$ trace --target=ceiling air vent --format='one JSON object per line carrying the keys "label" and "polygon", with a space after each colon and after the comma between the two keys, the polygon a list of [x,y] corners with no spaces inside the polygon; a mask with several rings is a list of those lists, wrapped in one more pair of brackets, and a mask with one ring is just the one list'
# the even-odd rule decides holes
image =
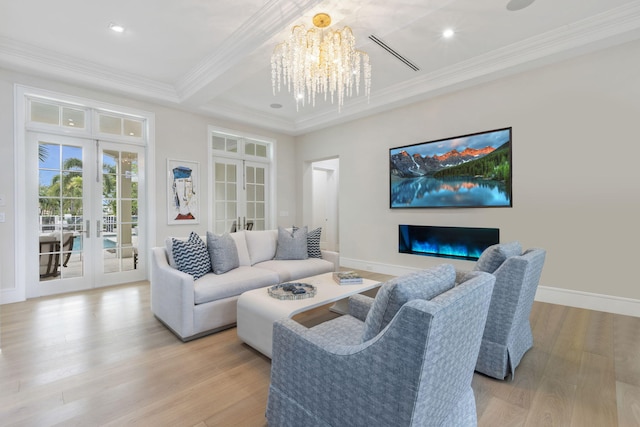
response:
{"label": "ceiling air vent", "polygon": [[399,60],[414,71],[419,71],[419,67],[417,66],[390,47],[384,42],[374,35],[370,35],[368,38],[375,43]]}

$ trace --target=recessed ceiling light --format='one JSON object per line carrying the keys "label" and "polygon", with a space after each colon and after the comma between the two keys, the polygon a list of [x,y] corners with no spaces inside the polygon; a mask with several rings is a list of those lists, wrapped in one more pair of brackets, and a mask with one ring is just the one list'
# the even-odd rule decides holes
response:
{"label": "recessed ceiling light", "polygon": [[120,33],[124,32],[125,28],[123,26],[112,22],[112,23],[109,24],[109,27],[112,31]]}
{"label": "recessed ceiling light", "polygon": [[282,108],[282,104],[277,103],[273,103],[269,105],[271,106],[269,107],[276,109]]}
{"label": "recessed ceiling light", "polygon": [[455,33],[453,29],[449,28],[447,28],[442,32],[442,36],[445,38],[452,38]]}

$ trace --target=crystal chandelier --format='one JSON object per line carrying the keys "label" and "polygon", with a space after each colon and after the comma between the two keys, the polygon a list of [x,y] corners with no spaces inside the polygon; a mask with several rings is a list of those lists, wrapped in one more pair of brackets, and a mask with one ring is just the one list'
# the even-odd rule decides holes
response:
{"label": "crystal chandelier", "polygon": [[361,75],[364,82],[364,93],[369,98],[371,82],[371,70],[368,54],[355,49],[355,40],[351,28],[347,26],[340,30],[321,30],[331,24],[331,17],[324,13],[319,13],[313,17],[314,28],[307,31],[304,25],[293,26],[289,39],[277,45],[271,58],[273,93],[279,92],[282,85],[286,85],[288,89],[295,97],[297,110],[301,102],[304,107],[305,101],[315,106],[316,94],[323,93],[326,100],[329,93],[332,102],[337,97],[339,112],[343,105],[345,95],[351,97],[355,88],[355,94],[359,94]]}

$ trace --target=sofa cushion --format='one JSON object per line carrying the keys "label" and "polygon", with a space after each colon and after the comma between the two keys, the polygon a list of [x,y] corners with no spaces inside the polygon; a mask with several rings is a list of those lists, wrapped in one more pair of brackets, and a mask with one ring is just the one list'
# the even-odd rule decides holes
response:
{"label": "sofa cushion", "polygon": [[209,274],[194,282],[194,302],[196,305],[231,297],[238,296],[242,293],[250,290],[273,285],[278,283],[278,277],[276,273],[261,269],[246,266],[242,266],[221,275]]}
{"label": "sofa cushion", "polygon": [[322,258],[322,255],[320,246],[321,232],[323,228],[319,227],[307,233],[307,252],[309,258]]}
{"label": "sofa cushion", "polygon": [[196,233],[192,232],[186,242],[178,239],[173,239],[172,250],[172,254],[178,269],[193,276],[196,281],[198,279],[211,271],[211,266],[210,257],[206,245]]}
{"label": "sofa cushion", "polygon": [[207,231],[207,248],[210,255],[212,271],[216,274],[222,274],[239,267],[239,261],[238,252],[234,240],[228,232],[221,235],[217,235]]}
{"label": "sofa cushion", "polygon": [[280,279],[280,282],[285,282],[293,280],[297,280],[308,277],[332,271],[333,269],[333,263],[330,262],[323,259],[311,258],[304,260],[272,260],[259,263],[254,265],[255,268],[265,269],[277,273]]}
{"label": "sofa cushion", "polygon": [[278,226],[278,233],[276,251],[274,259],[279,260],[302,260],[308,258],[307,247],[307,228],[306,226],[292,230],[290,231]]}
{"label": "sofa cushion", "polygon": [[229,234],[233,239],[235,243],[238,254],[240,266],[251,266],[251,260],[249,256],[245,234],[248,233],[245,231],[238,231]]}
{"label": "sofa cushion", "polygon": [[277,230],[262,230],[260,231],[251,231],[245,233],[246,241],[249,254],[252,265],[264,261],[271,260],[275,257],[277,238]]}
{"label": "sofa cushion", "polygon": [[395,278],[383,284],[380,288],[365,321],[364,332],[362,338],[363,342],[373,338],[386,327],[403,305],[409,301],[416,299],[430,300],[441,293],[453,288],[456,276],[454,266],[447,264],[443,264],[438,266]]}
{"label": "sofa cushion", "polygon": [[522,248],[519,242],[515,241],[513,242],[493,245],[484,250],[473,269],[475,271],[483,271],[489,273],[495,272],[508,257],[521,255],[522,251]]}

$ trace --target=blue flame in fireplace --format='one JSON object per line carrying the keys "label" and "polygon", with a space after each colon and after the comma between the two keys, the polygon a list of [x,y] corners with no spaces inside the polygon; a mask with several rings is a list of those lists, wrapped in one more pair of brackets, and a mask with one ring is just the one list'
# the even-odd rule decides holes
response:
{"label": "blue flame in fireplace", "polygon": [[499,229],[491,228],[449,227],[408,225],[399,225],[399,252],[404,253],[470,260],[477,260],[486,248],[499,242]]}
{"label": "blue flame in fireplace", "polygon": [[449,244],[445,243],[413,241],[411,249],[413,253],[422,253],[437,256],[470,259],[478,259],[482,251],[478,251],[477,249],[470,248],[462,244]]}

